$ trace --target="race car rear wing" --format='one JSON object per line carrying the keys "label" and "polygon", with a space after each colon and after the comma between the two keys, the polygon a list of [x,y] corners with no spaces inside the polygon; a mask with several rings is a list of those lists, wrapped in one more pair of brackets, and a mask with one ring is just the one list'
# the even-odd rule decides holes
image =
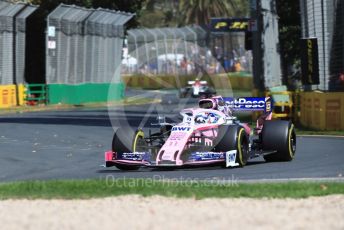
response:
{"label": "race car rear wing", "polygon": [[272,112],[273,104],[271,97],[247,97],[235,98],[229,97],[227,98],[223,98],[227,106],[235,111],[263,111],[267,113]]}
{"label": "race car rear wing", "polygon": [[[188,81],[188,85],[192,85],[195,84],[196,81]],[[199,81],[200,84],[205,85],[207,84],[207,81]]]}

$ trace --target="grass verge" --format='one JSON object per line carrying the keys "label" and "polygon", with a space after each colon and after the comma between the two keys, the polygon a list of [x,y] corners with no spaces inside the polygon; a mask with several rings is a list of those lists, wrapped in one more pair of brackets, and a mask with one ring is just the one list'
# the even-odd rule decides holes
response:
{"label": "grass verge", "polygon": [[340,136],[344,136],[344,130],[336,130],[338,131],[332,130],[316,130],[309,128],[301,126],[298,126],[296,129],[296,133],[299,135],[323,135]]}
{"label": "grass verge", "polygon": [[234,183],[232,180],[231,183],[213,183],[202,181],[161,181],[150,179],[118,179],[114,180],[96,179],[91,180],[66,180],[44,181],[33,181],[6,183],[0,183],[0,199],[51,199],[55,198],[60,199],[82,199],[97,198],[132,194],[136,194],[146,196],[158,195],[176,197],[190,197],[198,199],[213,197],[220,198],[235,198],[240,197],[261,198],[265,197],[270,198],[305,198],[311,196],[321,196],[335,194],[344,194],[344,183],[336,182],[298,182],[276,183]]}

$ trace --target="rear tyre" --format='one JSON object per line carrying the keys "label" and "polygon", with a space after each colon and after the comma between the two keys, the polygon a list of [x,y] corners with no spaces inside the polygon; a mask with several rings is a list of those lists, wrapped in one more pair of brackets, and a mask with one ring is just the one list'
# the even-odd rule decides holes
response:
{"label": "rear tyre", "polygon": [[209,88],[208,91],[208,97],[211,97],[216,95],[216,93],[215,89],[211,88]]}
{"label": "rear tyre", "polygon": [[249,145],[248,138],[245,132],[244,128],[238,125],[231,125],[229,126],[220,126],[219,128],[219,132],[218,136],[220,139],[215,148],[216,153],[217,152],[226,152],[232,150],[237,150],[236,163],[238,163],[241,167],[245,166],[249,158]]}
{"label": "rear tyre", "polygon": [[265,121],[262,131],[262,143],[264,151],[273,151],[273,150],[277,151],[276,153],[265,155],[264,158],[267,162],[278,161],[290,161],[294,158],[296,150],[296,135],[294,125],[289,121],[275,120],[277,121]]}
{"label": "rear tyre", "polygon": [[[118,128],[113,137],[112,146],[112,151],[118,153],[123,153],[136,152],[140,151],[139,146],[143,144],[144,140],[144,134],[142,130],[138,130],[134,133],[129,131],[129,134],[122,129],[123,128]],[[140,166],[132,165],[128,165],[120,164],[116,163],[115,165],[118,169],[123,170],[136,170],[140,168]]]}

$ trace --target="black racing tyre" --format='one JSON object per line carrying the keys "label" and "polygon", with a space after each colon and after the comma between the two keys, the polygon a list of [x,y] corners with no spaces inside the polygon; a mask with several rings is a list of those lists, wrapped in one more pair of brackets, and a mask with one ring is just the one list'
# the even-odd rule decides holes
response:
{"label": "black racing tyre", "polygon": [[245,132],[244,128],[238,125],[230,125],[228,126],[220,126],[219,128],[219,132],[218,137],[220,138],[218,143],[216,144],[215,151],[218,152],[226,152],[232,150],[237,150],[237,154],[236,161],[241,167],[245,166],[249,158],[249,145],[248,138]]}
{"label": "black racing tyre", "polygon": [[215,96],[216,94],[216,90],[214,88],[210,88],[209,87],[208,92],[211,96]]}
{"label": "black racing tyre", "polygon": [[264,151],[272,151],[274,150],[278,152],[270,154],[264,156],[264,159],[269,162],[272,161],[290,161],[294,158],[296,150],[296,135],[294,125],[290,121],[280,120],[273,121],[265,121],[262,131],[262,145]]}
{"label": "black racing tyre", "polygon": [[[113,152],[122,153],[136,152],[141,150],[138,150],[138,144],[142,144],[144,141],[144,134],[142,130],[137,130],[134,134],[130,129],[129,133],[121,128],[118,128],[113,137],[112,146],[112,150]],[[119,164],[118,163],[114,165],[119,169],[122,170],[136,170],[140,168],[140,166]]]}

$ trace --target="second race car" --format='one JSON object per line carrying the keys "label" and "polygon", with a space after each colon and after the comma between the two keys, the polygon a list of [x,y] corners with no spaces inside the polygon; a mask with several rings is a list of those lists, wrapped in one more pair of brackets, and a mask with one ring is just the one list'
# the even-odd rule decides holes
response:
{"label": "second race car", "polygon": [[179,97],[182,98],[190,97],[199,98],[197,97],[204,98],[208,98],[216,95],[216,93],[215,89],[209,86],[207,82],[208,81],[201,81],[197,78],[196,77],[195,81],[188,81],[188,86],[184,88],[180,89],[179,93]]}

